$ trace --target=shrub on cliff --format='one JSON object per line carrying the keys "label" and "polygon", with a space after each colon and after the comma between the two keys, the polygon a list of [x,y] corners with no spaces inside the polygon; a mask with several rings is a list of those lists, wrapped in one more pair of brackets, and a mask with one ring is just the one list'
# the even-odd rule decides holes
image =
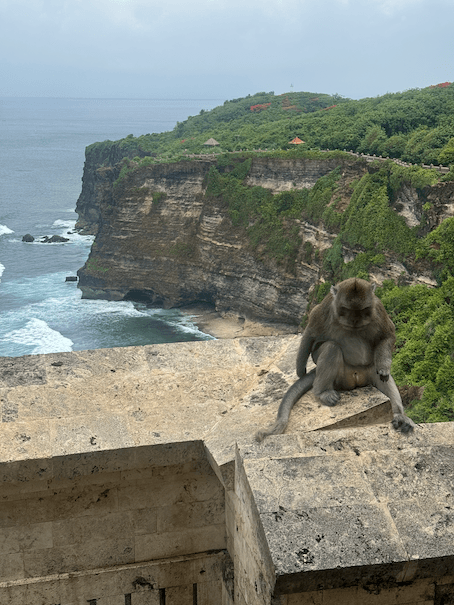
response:
{"label": "shrub on cliff", "polygon": [[392,372],[397,383],[401,385],[414,385],[424,387],[422,398],[412,402],[408,413],[416,422],[454,421],[454,278],[450,277],[438,288],[429,288],[423,285],[417,286],[398,287],[392,282],[385,283],[378,293],[396,326],[397,339],[395,352],[393,357]]}

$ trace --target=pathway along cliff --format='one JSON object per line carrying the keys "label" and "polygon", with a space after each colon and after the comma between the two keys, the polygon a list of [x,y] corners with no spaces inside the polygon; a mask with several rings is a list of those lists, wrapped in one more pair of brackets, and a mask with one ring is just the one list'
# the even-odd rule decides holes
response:
{"label": "pathway along cliff", "polygon": [[[219,312],[231,312],[250,319],[298,324],[306,309],[311,289],[319,282],[336,276],[327,272],[326,255],[333,252],[333,243],[339,248],[339,263],[351,263],[358,256],[367,252],[363,247],[340,244],[338,226],[326,226],[325,216],[341,216],[347,209],[356,186],[364,176],[378,171],[377,166],[338,152],[317,159],[256,156],[246,160],[242,157],[217,159],[210,157],[172,163],[148,164],[139,159],[119,161],[115,154],[105,158],[87,154],[82,191],[75,210],[79,213],[78,229],[96,235],[87,263],[78,272],[83,298],[143,301],[168,308],[203,303],[214,305]],[[418,229],[422,236],[454,213],[454,183],[448,182],[416,189],[404,181],[398,192],[390,202],[393,212],[400,215],[403,227]],[[414,263],[391,251],[381,255],[379,263],[369,262],[368,271],[373,279],[399,278],[401,283],[436,283],[428,265]],[[310,208],[298,213],[292,205],[296,192],[311,191]],[[244,192],[253,190],[255,199],[260,199],[260,212],[249,206],[251,200]],[[312,207],[318,204],[324,211],[319,217]],[[238,189],[228,195],[229,187]],[[228,199],[235,199],[235,208]]]}

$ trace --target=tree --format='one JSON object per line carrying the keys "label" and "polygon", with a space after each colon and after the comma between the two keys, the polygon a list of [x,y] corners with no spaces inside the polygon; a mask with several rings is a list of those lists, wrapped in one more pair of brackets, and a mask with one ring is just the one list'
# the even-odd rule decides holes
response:
{"label": "tree", "polygon": [[454,164],[454,138],[451,138],[444,148],[441,151],[438,157],[440,164],[447,165]]}

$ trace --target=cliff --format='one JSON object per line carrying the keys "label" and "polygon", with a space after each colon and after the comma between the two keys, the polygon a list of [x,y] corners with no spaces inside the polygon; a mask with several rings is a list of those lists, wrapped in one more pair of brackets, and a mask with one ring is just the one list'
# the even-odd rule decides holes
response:
{"label": "cliff", "polygon": [[[121,164],[114,162],[119,158],[100,158],[92,151],[85,165],[82,192],[76,208],[79,215],[78,227],[97,235],[88,260],[79,273],[79,284],[84,298],[125,299],[142,300],[166,307],[183,305],[201,301],[214,304],[220,312],[232,311],[245,317],[298,324],[306,308],[309,291],[321,277],[323,253],[331,247],[337,235],[336,229],[328,229],[321,220],[288,219],[282,228],[293,233],[298,245],[293,263],[283,263],[269,254],[261,242],[252,245],[244,224],[235,224],[224,197],[207,194],[207,180],[211,168],[215,166],[223,174],[232,170],[232,166],[218,165],[216,158],[208,156],[181,162],[143,165],[137,162],[131,171],[121,174]],[[340,172],[331,204],[339,214],[348,207],[354,184],[371,169],[365,161],[346,157],[328,157],[324,159],[278,158],[255,156],[242,183],[252,188],[259,186],[275,194],[312,188],[324,176],[336,169]],[[445,218],[454,214],[454,183],[441,183],[419,190],[404,184],[393,201],[394,212],[401,215],[408,226],[427,231],[434,228]],[[404,278],[407,283],[436,283],[427,266],[417,266],[389,254],[380,267],[372,267],[370,273],[378,280]],[[353,260],[362,250],[358,247],[349,248],[344,245],[342,251],[343,261]]]}

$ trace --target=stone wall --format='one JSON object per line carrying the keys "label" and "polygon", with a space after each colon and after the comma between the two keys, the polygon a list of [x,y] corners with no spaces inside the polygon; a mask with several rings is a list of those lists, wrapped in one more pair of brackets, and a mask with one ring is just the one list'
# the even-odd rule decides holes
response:
{"label": "stone wall", "polygon": [[168,605],[205,605],[222,602],[222,570],[226,562],[224,489],[206,459],[204,448],[199,441],[165,447],[142,448],[112,452],[107,456],[73,456],[61,461],[60,474],[50,480],[12,481],[2,485],[0,504],[0,602],[10,605],[77,605],[88,602],[94,605],[144,605],[164,602]]}
{"label": "stone wall", "polygon": [[285,435],[269,436],[261,445],[253,441],[253,433],[273,420],[283,392],[295,378],[294,361],[298,339],[293,336],[160,345],[0,359],[0,605],[309,605],[453,605],[454,595],[454,422],[417,426],[413,433],[405,436],[391,428],[389,402],[372,387],[344,393],[335,408],[322,407],[309,392],[295,406]]}

